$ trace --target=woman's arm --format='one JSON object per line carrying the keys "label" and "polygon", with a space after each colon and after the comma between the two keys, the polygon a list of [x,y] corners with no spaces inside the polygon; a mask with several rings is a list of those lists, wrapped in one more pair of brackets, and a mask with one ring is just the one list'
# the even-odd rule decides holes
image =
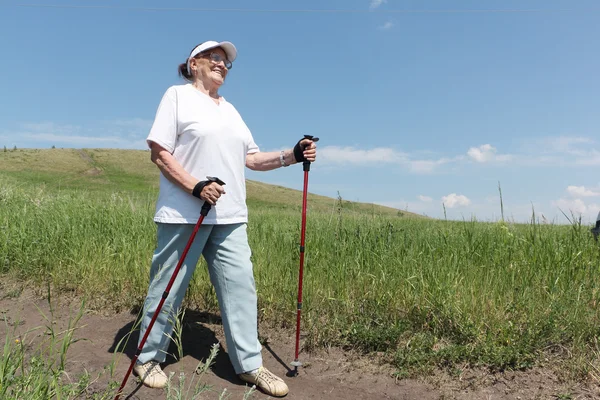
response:
{"label": "woman's arm", "polygon": [[[200,181],[188,173],[178,162],[171,153],[153,141],[151,144],[151,160],[159,169],[167,179],[181,188],[187,193],[192,194],[194,188]],[[218,184],[213,182],[205,186],[200,194],[200,198],[214,205],[220,196],[225,193],[223,187]]]}
{"label": "woman's arm", "polygon": [[[249,169],[257,171],[267,171],[282,167],[281,158],[281,152],[259,152],[246,155],[246,165]],[[305,139],[300,142],[300,146],[304,147],[303,155],[309,162],[314,162],[316,158],[316,145],[312,140]],[[291,165],[297,163],[294,154],[293,149],[288,149],[283,151],[283,157],[285,165]]]}
{"label": "woman's arm", "polygon": [[[267,171],[282,167],[280,156],[281,152],[259,152],[246,155],[246,166],[250,169],[256,171]],[[284,161],[286,165],[290,165],[296,163],[291,149],[284,150]]]}

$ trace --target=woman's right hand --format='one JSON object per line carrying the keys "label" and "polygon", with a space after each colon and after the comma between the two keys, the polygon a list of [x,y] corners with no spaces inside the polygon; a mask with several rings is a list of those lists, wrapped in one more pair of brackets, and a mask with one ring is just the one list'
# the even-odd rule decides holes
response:
{"label": "woman's right hand", "polygon": [[225,194],[225,190],[222,186],[215,182],[211,182],[203,188],[200,194],[200,198],[205,201],[214,206],[219,198],[220,198],[222,194]]}

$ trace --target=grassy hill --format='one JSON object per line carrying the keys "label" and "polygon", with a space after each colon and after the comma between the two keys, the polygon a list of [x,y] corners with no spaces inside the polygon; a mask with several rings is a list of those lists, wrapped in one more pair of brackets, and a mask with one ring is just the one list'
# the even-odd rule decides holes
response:
{"label": "grassy hill", "polygon": [[[4,178],[17,183],[38,185],[45,190],[82,190],[90,192],[99,191],[125,191],[144,195],[154,195],[158,189],[159,171],[151,161],[149,151],[108,149],[19,149],[15,150],[0,151],[0,174]],[[248,204],[250,208],[257,206],[266,206],[284,209],[299,209],[301,205],[301,191],[255,181],[247,180]],[[340,206],[358,213],[364,213],[384,215],[394,215],[425,218],[420,215],[388,207],[365,203],[352,202],[313,194],[309,194],[309,202],[311,210],[330,211]]]}
{"label": "grassy hill", "polygon": [[[306,246],[303,311],[304,349],[336,346],[380,355],[397,368],[397,377],[426,373],[441,368],[453,374],[471,365],[496,371],[551,366],[571,377],[588,377],[600,371],[598,344],[600,320],[600,251],[586,226],[578,225],[488,223],[398,217],[398,210],[313,195],[310,200],[309,229]],[[85,297],[88,309],[110,311],[139,310],[147,290],[149,266],[156,242],[156,225],[152,220],[159,173],[146,151],[75,149],[0,151],[0,283],[17,282],[27,287],[52,288],[53,294]],[[258,306],[261,325],[292,331],[296,317],[300,228],[301,192],[258,182],[248,182],[251,222],[247,228],[259,301]],[[206,267],[197,268],[186,295],[186,308],[217,314],[219,309]]]}

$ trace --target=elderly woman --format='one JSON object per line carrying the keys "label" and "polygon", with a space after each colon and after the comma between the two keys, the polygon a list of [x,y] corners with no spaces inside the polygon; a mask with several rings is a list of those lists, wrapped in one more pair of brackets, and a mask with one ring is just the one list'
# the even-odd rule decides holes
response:
{"label": "elderly woman", "polygon": [[[151,150],[151,158],[160,170],[160,188],[154,220],[157,224],[157,247],[152,258],[149,287],[142,318],[140,338],[144,335],[200,214],[201,207],[205,201],[213,206],[201,226],[152,330],[134,367],[134,371],[148,387],[163,388],[168,381],[159,364],[165,361],[174,320],[201,254],[205,257],[219,303],[229,356],[235,371],[242,380],[255,385],[270,396],[285,396],[288,392],[287,384],[263,366],[257,326],[257,298],[246,228],[247,222],[245,167],[259,171],[266,171],[304,161],[316,161],[316,145],[312,140],[302,139],[292,148],[278,152],[260,152],[250,131],[233,105],[219,95],[219,89],[224,82],[237,55],[236,47],[230,42],[207,41],[196,46],[191,52],[186,62],[179,66],[179,74],[189,82],[168,88],[160,103],[147,142]],[[208,176],[216,176],[227,185],[221,186],[216,182],[204,180]]]}

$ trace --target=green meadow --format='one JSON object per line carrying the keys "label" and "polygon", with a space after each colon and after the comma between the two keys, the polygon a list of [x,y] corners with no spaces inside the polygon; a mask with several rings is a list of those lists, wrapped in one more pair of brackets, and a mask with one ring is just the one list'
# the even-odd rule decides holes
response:
{"label": "green meadow", "polygon": [[[568,225],[540,224],[533,215],[530,223],[435,220],[390,208],[310,195],[307,225],[303,318],[304,350],[338,346],[366,353],[376,352],[395,368],[398,377],[423,375],[440,368],[453,370],[469,367],[482,367],[497,371],[549,366],[570,378],[595,377],[600,366],[598,339],[600,332],[600,247],[589,233],[589,228],[576,221]],[[0,274],[2,280],[44,288],[49,284],[55,293],[64,293],[85,299],[87,308],[118,311],[140,308],[146,293],[150,260],[154,248],[156,229],[152,220],[158,185],[158,172],[146,151],[83,149],[12,150],[0,151]],[[260,325],[294,332],[299,258],[301,192],[258,182],[248,181],[249,233],[259,300]],[[218,305],[202,260],[186,296],[185,307],[218,313]],[[316,163],[310,174],[318,174]]]}

